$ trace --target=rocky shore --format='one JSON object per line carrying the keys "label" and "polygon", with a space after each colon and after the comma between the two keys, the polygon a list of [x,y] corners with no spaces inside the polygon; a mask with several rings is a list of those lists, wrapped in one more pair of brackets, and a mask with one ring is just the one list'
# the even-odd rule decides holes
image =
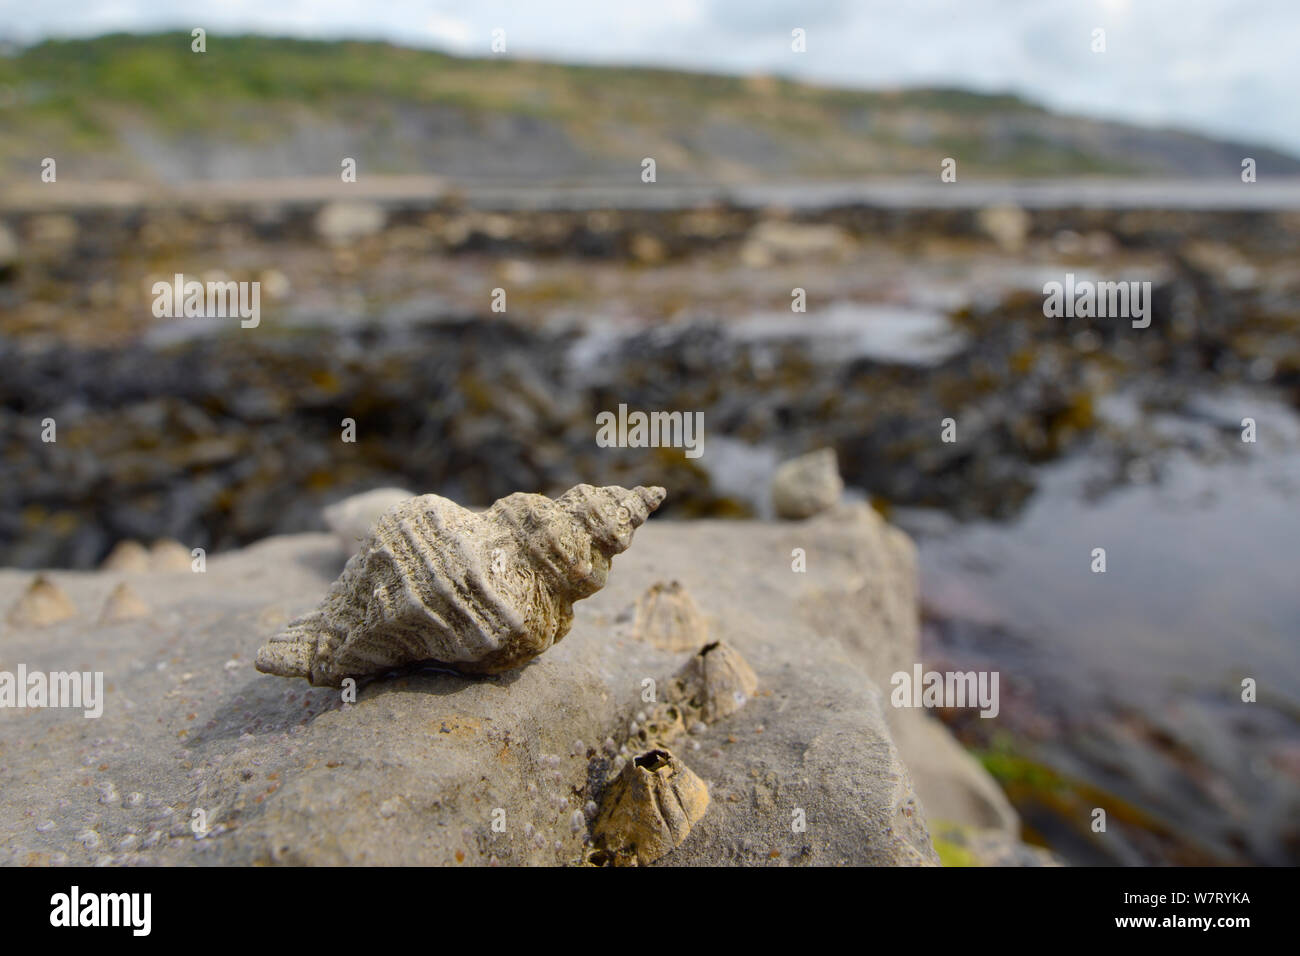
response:
{"label": "rocky shore", "polygon": [[[939,863],[932,835],[939,826],[949,862],[1044,863],[1051,858],[1018,842],[1018,819],[994,783],[930,715],[889,706],[888,675],[919,660],[915,556],[911,542],[864,505],[847,504],[803,523],[652,521],[639,531],[635,547],[616,558],[607,588],[577,605],[574,629],[551,650],[518,671],[482,680],[419,670],[364,683],[351,703],[339,691],[259,674],[251,666],[256,649],[290,618],[315,606],[348,555],[336,537],[314,534],[275,537],[207,560],[206,570],[52,572],[46,577],[72,607],[68,618],[0,628],[0,669],[104,671],[103,716],[88,720],[80,710],[7,710],[0,718],[0,864],[592,864],[591,824],[615,770],[636,754],[648,680],[664,689],[693,651],[667,651],[641,636],[634,609],[640,596],[659,581],[678,580],[698,605],[709,639],[733,647],[753,667],[759,690],[739,711],[707,725],[695,723],[674,743],[675,754],[709,786],[709,809],[662,865],[910,865]],[[31,573],[0,570],[0,607],[11,608],[32,585]],[[104,603],[124,584],[138,601],[124,620],[102,619]],[[807,571],[792,570],[794,549],[804,549]]]}
{"label": "rocky shore", "polygon": [[[765,516],[761,493],[777,461],[818,446],[834,447],[847,485],[883,505],[939,507],[961,518],[1015,516],[1037,484],[1033,469],[1093,442],[1114,483],[1163,446],[1144,429],[1102,422],[1098,409],[1117,394],[1145,409],[1196,415],[1195,400],[1226,383],[1267,389],[1294,405],[1300,392],[1300,356],[1290,311],[1295,298],[1294,211],[1239,208],[1104,208],[1075,204],[907,207],[832,197],[829,205],[773,207],[740,200],[682,208],[512,209],[444,197],[427,201],[76,209],[9,214],[9,269],[0,279],[0,564],[93,568],[119,539],[171,536],[214,551],[248,544],[274,533],[320,530],[319,509],[344,495],[383,483],[430,489],[482,505],[520,486],[556,492],[580,480],[624,484],[630,475],[675,488],[668,510],[676,516]],[[176,275],[261,282],[265,315],[256,329],[217,319],[155,319],[149,308],[150,282]],[[1042,282],[1078,272],[1151,281],[1151,324],[1043,316]],[[621,406],[703,414],[703,456],[596,448],[596,416]],[[956,442],[938,440],[946,418],[958,425]],[[792,289],[806,293],[807,312],[792,312]],[[341,441],[343,420],[355,421],[356,443]],[[45,419],[58,423],[58,444],[46,441]],[[490,308],[498,289],[506,311]]]}
{"label": "rocky shore", "polygon": [[[1289,584],[1300,363],[1294,201],[1235,182],[1233,189],[980,188],[770,188],[716,192],[452,193],[440,186],[385,195],[286,192],[249,203],[219,193],[180,202],[55,202],[0,212],[0,565],[25,569],[98,567],[123,541],[174,538],[214,558],[273,536],[323,530],[322,509],[355,492],[386,485],[433,491],[478,507],[521,487],[556,494],[579,481],[671,487],[662,518],[770,518],[769,485],[779,462],[815,448],[832,448],[847,489],[917,537],[926,574],[926,663],[1005,670],[1005,710],[998,721],[947,719],[1011,797],[1032,837],[1078,863],[1269,863],[1293,859],[1297,710],[1287,677],[1295,616]],[[150,283],[179,273],[205,280],[260,281],[261,324],[153,317]],[[1150,323],[1044,316],[1044,283],[1069,276],[1151,281]],[[597,416],[623,407],[703,416],[701,456],[676,448],[600,448]],[[1131,556],[1099,606],[1076,574],[1102,527],[1114,555]],[[1231,693],[1243,674],[1274,673],[1280,688],[1240,721]],[[1103,840],[1087,830],[1084,809],[1103,805],[1117,823]],[[1149,682],[1135,693],[1109,666],[1123,658]],[[1245,618],[1262,623],[1231,643],[1221,638]],[[1259,442],[1242,441],[1245,418],[1257,422]],[[44,441],[45,419],[57,422],[58,443]],[[937,839],[960,857],[968,839]],[[807,312],[792,311],[793,291],[804,290]],[[496,289],[509,298],[504,313],[491,310]],[[355,444],[343,440],[343,420],[355,422]],[[1237,554],[1226,577],[1220,555]]]}

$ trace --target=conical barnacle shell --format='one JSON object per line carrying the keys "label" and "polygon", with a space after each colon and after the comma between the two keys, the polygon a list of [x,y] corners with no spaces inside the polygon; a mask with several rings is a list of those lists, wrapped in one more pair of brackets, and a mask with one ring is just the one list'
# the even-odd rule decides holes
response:
{"label": "conical barnacle shell", "polygon": [[708,789],[701,779],[667,749],[657,748],[640,753],[628,762],[610,785],[592,826],[593,835],[615,864],[652,863],[680,845],[707,810],[710,800]]}
{"label": "conical barnacle shell", "polygon": [[685,706],[698,714],[704,722],[711,723],[738,711],[758,689],[758,682],[753,670],[736,649],[720,641],[705,646],[690,659],[674,681],[676,690]]}
{"label": "conical barnacle shell", "polygon": [[654,583],[637,601],[633,630],[637,637],[667,651],[694,650],[707,642],[707,624],[690,594],[677,580],[667,583],[661,581]]}
{"label": "conical barnacle shell", "polygon": [[59,622],[76,616],[76,608],[62,588],[42,574],[38,574],[10,610],[7,620],[16,627],[41,627]]}
{"label": "conical barnacle shell", "polygon": [[118,542],[113,548],[100,565],[101,570],[121,572],[143,572],[149,570],[149,552],[139,541],[128,539]]}
{"label": "conical barnacle shell", "polygon": [[154,542],[150,550],[150,570],[157,572],[164,572],[186,570],[191,570],[191,551],[179,542],[173,539],[161,539]]}
{"label": "conical barnacle shell", "polygon": [[146,617],[152,613],[151,609],[127,583],[121,581],[106,600],[100,615],[100,622],[110,624]]}
{"label": "conical barnacle shell", "polygon": [[468,673],[497,673],[521,665],[566,635],[572,622],[572,604],[604,587],[612,557],[628,549],[634,532],[666,497],[662,488],[577,485],[556,500],[521,492],[502,498],[480,515],[437,495],[423,495],[397,505],[379,519],[361,551],[352,556],[317,611],[295,621],[258,652],[257,668],[269,674],[307,677],[314,685],[337,686],[346,677],[380,673],[419,661],[437,661]]}

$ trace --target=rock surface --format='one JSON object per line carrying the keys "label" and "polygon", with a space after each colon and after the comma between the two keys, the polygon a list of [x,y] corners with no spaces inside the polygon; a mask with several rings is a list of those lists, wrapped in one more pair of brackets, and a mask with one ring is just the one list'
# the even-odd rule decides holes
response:
{"label": "rock surface", "polygon": [[1000,829],[987,829],[937,822],[932,829],[936,845],[946,866],[1013,867],[1053,867],[1065,865],[1059,857],[1044,848],[1021,843],[1017,838]]}
{"label": "rock surface", "polygon": [[890,723],[896,742],[915,778],[920,782],[928,818],[933,826],[945,821],[958,821],[966,825],[999,832],[1018,841],[1020,828],[1018,815],[1001,789],[975,758],[965,751],[942,724],[918,710],[890,710]]}
{"label": "rock surface", "polygon": [[[259,644],[318,601],[344,560],[330,534],[282,536],[208,559],[206,573],[138,575],[131,586],[154,611],[148,619],[95,626],[71,620],[37,630],[8,625],[0,633],[0,669],[104,671],[105,714],[95,721],[76,710],[0,710],[0,863],[577,864],[588,859],[595,807],[626,762],[649,680],[665,687],[690,654],[662,651],[632,634],[632,608],[649,583],[666,578],[684,581],[716,627],[710,637],[735,647],[754,669],[760,690],[737,712],[677,739],[673,753],[709,786],[710,806],[680,846],[655,864],[934,864],[937,860],[917,793],[886,719],[888,675],[917,659],[915,559],[910,541],[860,504],[797,525],[744,522],[650,522],[638,532],[637,546],[617,558],[606,589],[575,606],[575,625],[564,641],[525,667],[496,677],[474,679],[437,672],[411,672],[365,684],[349,704],[338,691],[256,674],[251,662]],[[100,607],[118,582],[112,573],[55,572],[49,576],[81,607]],[[12,604],[32,580],[29,573],[0,570],[0,607]],[[792,571],[793,548],[807,550],[807,573]]]}
{"label": "rock surface", "polygon": [[832,448],[822,448],[784,463],[777,469],[772,482],[772,495],[775,512],[779,517],[794,520],[805,519],[833,507],[839,500],[844,488],[838,469],[836,454]]}

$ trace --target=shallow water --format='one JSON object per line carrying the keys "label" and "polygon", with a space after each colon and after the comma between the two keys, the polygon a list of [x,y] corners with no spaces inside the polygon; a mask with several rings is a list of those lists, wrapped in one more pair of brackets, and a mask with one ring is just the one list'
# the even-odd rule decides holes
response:
{"label": "shallow water", "polygon": [[814,360],[827,364],[837,361],[867,359],[885,363],[922,367],[934,367],[961,352],[968,344],[967,338],[942,312],[853,302],[835,302],[824,309],[798,314],[788,312],[759,314],[731,324],[728,331],[739,343],[754,344],[801,340]]}
{"label": "shallow water", "polygon": [[[1285,844],[1300,806],[1300,502],[1300,421],[1290,409],[1259,396],[1237,395],[1201,401],[1199,419],[1153,417],[1152,430],[1201,450],[1192,454],[1182,447],[1128,464],[1122,485],[1099,479],[1099,462],[1085,453],[1039,470],[1037,491],[1016,521],[955,525],[904,512],[899,519],[918,534],[923,593],[931,619],[929,654],[997,668],[1029,710],[1044,718],[1035,734],[1037,755],[1055,768],[1130,799],[1219,856],[1262,862],[1295,862]],[[1245,445],[1230,427],[1248,414],[1259,422],[1259,442]],[[1257,681],[1258,702],[1242,703],[1241,680]],[[1092,572],[1093,548],[1106,548],[1106,573]],[[1109,409],[1118,419],[1134,410],[1117,401]],[[1018,734],[1035,721],[1021,720]]]}
{"label": "shallow water", "polygon": [[[1018,521],[1005,525],[979,521],[949,535],[920,541],[925,577],[938,590],[950,576],[977,580],[988,611],[1009,628],[1034,633],[1038,642],[1084,673],[1138,699],[1143,691],[1175,683],[1221,689],[1238,674],[1260,677],[1272,699],[1300,709],[1300,454],[1294,417],[1282,406],[1268,409],[1282,427],[1229,459],[1210,465],[1177,451],[1161,461],[1151,474],[1135,469],[1146,480],[1093,497],[1087,488],[1095,467],[1084,457],[1041,469],[1039,489]],[[1091,571],[1093,548],[1106,548],[1106,573]]]}

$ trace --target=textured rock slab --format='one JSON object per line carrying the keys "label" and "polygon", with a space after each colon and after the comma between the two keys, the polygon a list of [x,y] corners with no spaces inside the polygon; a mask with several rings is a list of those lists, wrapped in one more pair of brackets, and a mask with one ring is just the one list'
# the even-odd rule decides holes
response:
{"label": "textured rock slab", "polygon": [[[908,864],[936,862],[919,802],[886,722],[878,677],[915,658],[915,575],[910,541],[860,505],[797,526],[734,522],[650,523],[638,531],[638,546],[617,558],[606,589],[576,606],[574,630],[558,646],[518,671],[479,680],[441,673],[410,673],[364,685],[355,703],[343,704],[340,692],[257,674],[250,665],[258,646],[294,616],[314,606],[342,564],[332,535],[275,537],[238,553],[209,557],[206,574],[138,575],[131,585],[155,612],[147,619],[97,627],[77,618],[35,631],[7,626],[0,632],[0,669],[104,670],[105,716],[92,721],[71,710],[0,711],[0,862],[414,864],[581,863],[589,851],[590,808],[619,767],[616,751],[630,736],[648,678],[664,686],[689,658],[637,640],[631,623],[635,601],[655,579],[686,582],[712,626],[710,636],[737,647],[758,675],[760,692],[739,711],[678,741],[673,750],[711,787],[711,807],[679,847],[656,864]],[[57,573],[52,576],[84,614],[101,606],[116,583],[113,574]],[[32,576],[0,571],[0,603],[12,603]],[[792,571],[791,550],[807,551],[808,572]]]}

